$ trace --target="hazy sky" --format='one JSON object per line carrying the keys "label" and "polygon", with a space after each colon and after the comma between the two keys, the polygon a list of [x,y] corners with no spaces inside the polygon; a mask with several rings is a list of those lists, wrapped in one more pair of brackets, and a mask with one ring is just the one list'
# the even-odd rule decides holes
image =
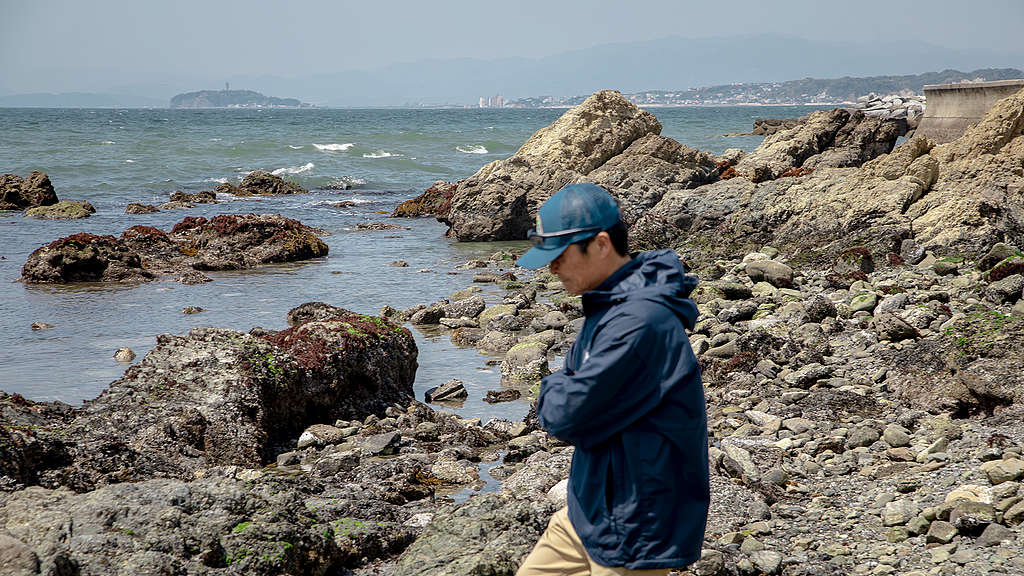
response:
{"label": "hazy sky", "polygon": [[302,76],[435,58],[473,57],[483,59],[512,56],[540,57],[601,44],[681,36],[727,36],[757,33],[780,33],[802,38],[863,43],[906,40],[944,45],[953,48],[987,48],[1024,53],[1024,0],[859,0],[841,3],[819,0],[725,0],[721,1],[621,0],[404,1],[295,0],[288,2],[261,0],[177,0],[153,2],[142,0],[0,0],[0,94],[40,91],[96,91],[124,85],[155,83],[176,79],[226,78],[239,75]]}

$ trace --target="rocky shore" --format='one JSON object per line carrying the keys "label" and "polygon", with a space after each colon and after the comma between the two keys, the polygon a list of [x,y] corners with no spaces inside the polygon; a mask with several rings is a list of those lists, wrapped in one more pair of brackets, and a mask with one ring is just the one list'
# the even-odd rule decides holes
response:
{"label": "rocky shore", "polygon": [[59,239],[32,252],[22,268],[22,281],[32,283],[105,282],[136,282],[152,280],[163,275],[177,274],[183,283],[192,282],[203,271],[247,269],[261,264],[302,260],[327,256],[328,246],[317,237],[317,231],[298,222],[275,214],[228,215],[217,215],[209,220],[204,217],[188,217],[174,225],[170,233],[148,226],[131,226],[119,237],[81,233]]}
{"label": "rocky shore", "polygon": [[[935,575],[1007,576],[1024,572],[1024,141],[1024,93],[1000,102],[983,122],[947,146],[914,137],[893,148],[902,133],[899,123],[840,110],[816,112],[804,122],[768,137],[756,151],[713,156],[659,136],[658,121],[614,92],[601,92],[536,134],[511,158],[489,164],[465,181],[437,184],[394,216],[429,214],[450,223],[450,236],[462,240],[521,238],[538,204],[567,182],[589,180],[607,187],[621,202],[635,248],[673,249],[701,281],[693,296],[701,313],[690,340],[702,365],[709,415],[712,503],[702,559],[683,573],[696,576]],[[462,264],[476,271],[473,284],[439,301],[365,317],[318,302],[289,311],[287,331],[209,329],[159,337],[157,346],[96,399],[78,408],[0,394],[0,555],[15,574],[512,574],[564,499],[572,448],[543,432],[532,412],[519,422],[459,418],[443,407],[466,392],[457,382],[437,383],[432,407],[411,398],[417,350],[405,323],[446,334],[455,345],[475,348],[502,372],[502,388],[488,393],[494,400],[535,396],[539,380],[557,367],[583,321],[581,304],[550,273],[517,269],[513,251]],[[158,231],[75,244],[70,254],[95,253],[113,279],[179,265],[202,271],[207,261],[247,264],[248,245],[219,237],[227,229],[259,239],[291,226],[267,215],[220,222],[185,219],[169,233]],[[56,246],[35,259],[59,271]],[[158,265],[134,267],[129,253],[148,255]]]}

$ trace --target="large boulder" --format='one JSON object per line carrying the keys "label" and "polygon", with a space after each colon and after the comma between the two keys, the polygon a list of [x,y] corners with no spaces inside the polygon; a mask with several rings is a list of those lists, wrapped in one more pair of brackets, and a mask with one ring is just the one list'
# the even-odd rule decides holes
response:
{"label": "large boulder", "polygon": [[134,226],[126,230],[120,238],[82,233],[60,239],[36,250],[30,255],[22,269],[22,280],[31,283],[56,283],[114,281],[126,282],[152,280],[160,274],[180,274],[189,268],[199,270],[229,270],[250,268],[263,264],[303,260],[327,255],[329,246],[317,237],[315,230],[295,220],[272,214],[220,215],[208,220],[202,217],[188,217],[174,226],[170,234],[150,226]]}
{"label": "large boulder", "polygon": [[685,146],[672,139],[650,133],[634,142],[625,150],[579,180],[593,183],[605,188],[618,200],[624,221],[630,225],[651,208],[669,191],[695,188],[712,181],[718,177],[718,168],[710,154]]}
{"label": "large boulder", "polygon": [[204,218],[187,218],[172,228],[171,238],[180,245],[182,252],[193,257],[191,266],[198,270],[225,270],[250,268],[261,264],[294,261],[326,256],[328,252],[328,246],[317,237],[315,231],[297,221],[274,214],[220,215],[208,220]]}
{"label": "large boulder", "polygon": [[183,336],[161,335],[151,351],[95,399],[78,408],[23,401],[0,403],[0,478],[9,484],[64,486],[82,491],[106,484],[157,477],[192,479],[204,469],[218,465],[260,466],[270,461],[311,424],[363,418],[369,414],[383,415],[388,406],[412,401],[417,351],[411,332],[386,320],[337,309],[335,315],[324,320],[304,323],[279,332],[249,334],[220,328],[197,328]]}
{"label": "large boulder", "polygon": [[450,226],[449,235],[461,241],[523,239],[531,226],[539,205],[563,186],[586,176],[629,147],[633,142],[647,135],[660,133],[661,125],[653,115],[639,109],[616,91],[606,90],[595,93],[580,105],[569,110],[553,124],[538,131],[510,158],[490,163],[460,183],[451,201],[451,210],[442,219]]}
{"label": "large boulder", "polygon": [[519,499],[497,494],[486,494],[471,499],[461,506],[455,505],[443,508],[425,529],[423,534],[400,556],[393,572],[394,576],[417,576],[425,574],[447,574],[453,576],[467,576],[485,574],[500,576],[512,576],[543,532],[556,506],[546,499],[537,500]]}
{"label": "large boulder", "polygon": [[34,207],[51,205],[58,203],[58,198],[48,177],[45,173],[38,171],[32,171],[26,179],[14,174],[6,174],[0,175],[0,210],[23,210]]}
{"label": "large boulder", "polygon": [[852,112],[838,108],[831,110],[814,112],[807,117],[806,121],[791,128],[769,135],[756,150],[745,156],[735,167],[737,173],[755,182],[772,180],[800,168],[811,169],[826,167],[844,167],[859,166],[868,160],[891,151],[898,137],[906,133],[906,121],[890,121],[874,117],[867,117],[860,111]]}
{"label": "large boulder", "polygon": [[951,322],[943,332],[920,341],[911,350],[890,350],[884,352],[883,359],[890,370],[888,378],[898,398],[911,407],[934,411],[948,411],[964,413],[983,413],[998,407],[1024,403],[1024,352],[1020,345],[1024,338],[1024,319],[1004,315],[994,310],[982,309]]}
{"label": "large boulder", "polygon": [[55,241],[34,251],[22,268],[22,279],[27,282],[36,283],[113,282],[138,282],[152,279],[154,275],[142,266],[142,261],[138,252],[123,244],[115,236],[79,233]]}
{"label": "large boulder", "polygon": [[[210,574],[231,573],[256,575],[348,573],[346,568],[400,552],[414,536],[414,530],[390,519],[402,509],[371,500],[359,500],[312,478],[225,467],[214,469],[191,481],[160,479],[112,485],[79,495],[65,489],[52,490],[35,487],[13,493],[0,508],[0,551],[18,550],[21,554],[0,556],[0,574],[86,574],[96,576],[114,576],[128,574]],[[373,517],[383,509],[390,515]]]}
{"label": "large boulder", "polygon": [[410,218],[426,216],[433,216],[440,219],[444,218],[450,206],[450,202],[457,188],[458,183],[439,180],[432,186],[416,197],[401,203],[389,217],[396,218]]}
{"label": "large boulder", "polygon": [[[909,239],[938,255],[984,255],[995,242],[1024,244],[1024,138],[1021,133],[1024,122],[1024,91],[997,103],[984,120],[955,142],[934,148],[927,139],[915,136],[892,151],[864,163],[861,168],[821,168],[802,178],[783,178],[753,183],[737,177],[688,190],[671,191],[631,227],[631,239],[638,248],[673,247],[690,263],[706,262],[710,257],[737,256],[768,243],[807,262],[826,261],[853,247],[863,247],[878,256],[899,252],[903,241]],[[760,156],[761,160],[746,167],[754,172],[753,180],[778,176],[778,172],[803,155],[813,140],[802,126],[793,139],[793,151],[787,158]],[[819,126],[843,115],[817,114]],[[764,149],[785,150],[784,142],[777,141]]]}
{"label": "large boulder", "polygon": [[54,204],[41,206],[32,207],[25,210],[25,216],[43,220],[58,220],[79,219],[88,217],[96,211],[92,204],[87,201],[61,201]]}
{"label": "large boulder", "polygon": [[[229,194],[240,196],[257,196],[282,195],[302,193],[308,193],[307,189],[296,183],[287,181],[275,174],[260,170],[252,172],[245,177],[238,187],[228,183],[219,184],[213,192]],[[176,200],[172,195],[171,201]],[[187,195],[183,199],[188,200]]]}

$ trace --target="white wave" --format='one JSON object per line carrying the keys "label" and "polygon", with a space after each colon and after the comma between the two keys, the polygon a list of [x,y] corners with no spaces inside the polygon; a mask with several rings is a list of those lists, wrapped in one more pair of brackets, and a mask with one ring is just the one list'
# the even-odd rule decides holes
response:
{"label": "white wave", "polygon": [[402,156],[402,154],[391,153],[383,150],[379,150],[376,152],[361,155],[365,158],[374,158],[372,159],[380,158],[384,158]]}
{"label": "white wave", "polygon": [[100,144],[107,145],[117,144],[115,143],[117,142],[106,140],[108,141],[104,141],[100,142]]}
{"label": "white wave", "polygon": [[128,163],[134,163],[135,161],[130,159],[126,159],[125,162]]}
{"label": "white wave", "polygon": [[223,184],[228,183],[229,179],[225,177],[223,178],[208,178],[202,181],[205,182]]}
{"label": "white wave", "polygon": [[293,175],[296,174],[300,174],[311,170],[316,166],[311,162],[302,166],[281,168],[273,170],[272,174],[276,175],[287,174]]}
{"label": "white wave", "polygon": [[354,143],[336,144],[315,144],[314,142],[313,146],[319,150],[328,151],[343,151],[347,150],[355,145]]}
{"label": "white wave", "polygon": [[210,138],[209,141],[214,142],[218,142],[223,140],[220,138]]}
{"label": "white wave", "polygon": [[296,150],[304,148],[304,146],[298,146],[290,145],[288,146],[290,149],[294,149]]}
{"label": "white wave", "polygon": [[455,148],[459,152],[469,154],[487,154],[488,150],[484,146],[480,145],[476,145],[472,146],[466,147],[459,146]]}

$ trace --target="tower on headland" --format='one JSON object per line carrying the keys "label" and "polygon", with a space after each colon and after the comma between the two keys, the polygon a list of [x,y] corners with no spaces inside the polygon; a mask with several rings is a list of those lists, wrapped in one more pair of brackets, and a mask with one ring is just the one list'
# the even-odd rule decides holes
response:
{"label": "tower on headland", "polygon": [[229,91],[229,83],[227,82],[225,82],[224,86],[224,90],[225,92]]}

